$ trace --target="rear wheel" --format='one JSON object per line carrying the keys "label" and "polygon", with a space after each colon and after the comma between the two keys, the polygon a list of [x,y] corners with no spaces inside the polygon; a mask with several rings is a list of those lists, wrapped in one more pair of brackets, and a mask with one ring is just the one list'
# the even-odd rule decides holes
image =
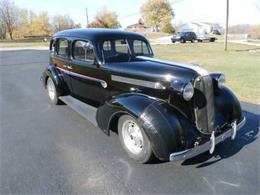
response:
{"label": "rear wheel", "polygon": [[59,104],[59,101],[57,93],[56,87],[53,81],[50,77],[48,77],[46,85],[46,87],[48,94],[49,97],[51,102],[55,105]]}
{"label": "rear wheel", "polygon": [[135,119],[129,115],[124,115],[119,118],[118,125],[118,132],[120,141],[123,147],[130,157],[137,161],[141,163],[146,163],[152,160],[153,158],[153,154],[151,144],[142,128],[140,127]]}

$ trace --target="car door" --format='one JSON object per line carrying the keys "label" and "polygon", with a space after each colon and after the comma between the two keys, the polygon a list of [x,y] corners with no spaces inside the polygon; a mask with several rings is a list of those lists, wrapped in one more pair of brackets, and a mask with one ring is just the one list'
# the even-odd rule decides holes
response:
{"label": "car door", "polygon": [[108,86],[107,84],[109,80],[109,75],[107,70],[99,66],[96,61],[93,45],[87,40],[74,40],[72,44],[72,58],[70,66],[71,66],[71,77],[72,89],[73,95],[78,97],[84,100],[91,100],[95,102],[101,102],[105,100],[109,96],[109,92],[107,88]]}
{"label": "car door", "polygon": [[58,69],[64,80],[69,90],[71,91],[71,82],[69,73],[70,71],[69,46],[69,40],[68,40],[65,38],[59,38],[55,40],[55,44],[54,48],[55,48],[52,58],[52,62],[54,66]]}
{"label": "car door", "polygon": [[186,36],[186,40],[189,41],[191,41],[192,37],[191,38],[191,33],[189,32],[187,32]]}

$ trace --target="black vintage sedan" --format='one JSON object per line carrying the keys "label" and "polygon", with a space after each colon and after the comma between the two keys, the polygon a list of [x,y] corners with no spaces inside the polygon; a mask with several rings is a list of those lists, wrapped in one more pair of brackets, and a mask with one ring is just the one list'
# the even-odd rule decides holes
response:
{"label": "black vintage sedan", "polygon": [[50,100],[54,104],[58,104],[63,101],[92,122],[108,135],[112,131],[117,133],[123,147],[130,157],[141,163],[145,163],[156,157],[161,160],[184,160],[195,156],[208,150],[212,155],[216,144],[228,138],[235,139],[237,131],[244,125],[245,119],[241,111],[240,103],[233,93],[225,85],[225,76],[220,73],[211,73],[198,66],[160,60],[153,58],[153,51],[146,38],[138,34],[119,30],[97,29],[74,29],[58,32],[52,38],[50,44],[50,61],[41,78],[44,86],[47,90]]}

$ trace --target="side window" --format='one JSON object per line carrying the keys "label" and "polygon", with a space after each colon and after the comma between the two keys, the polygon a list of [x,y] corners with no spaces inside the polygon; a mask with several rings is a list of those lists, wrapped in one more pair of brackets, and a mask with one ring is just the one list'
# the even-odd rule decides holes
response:
{"label": "side window", "polygon": [[112,47],[111,49],[111,41],[104,41],[103,46],[103,50],[106,51],[111,51]]}
{"label": "side window", "polygon": [[52,38],[50,42],[49,49],[50,51],[54,51],[55,47],[55,40],[53,39]]}
{"label": "side window", "polygon": [[85,61],[89,62],[93,62],[95,57],[94,52],[93,46],[90,42],[86,41],[85,41],[77,40],[79,41],[75,41],[73,45],[73,58],[77,60]]}
{"label": "side window", "polygon": [[69,51],[68,46],[68,40],[61,38],[63,39],[59,39],[58,41],[57,50],[56,48],[57,55],[63,56],[64,57],[68,57],[68,49]]}
{"label": "side window", "polygon": [[129,52],[128,45],[126,41],[127,40],[121,39],[123,40],[115,40],[115,48],[116,52],[123,54],[128,54]]}
{"label": "side window", "polygon": [[147,45],[144,41],[139,40],[135,40],[133,41],[133,45],[134,53],[137,55],[149,55],[149,51]]}

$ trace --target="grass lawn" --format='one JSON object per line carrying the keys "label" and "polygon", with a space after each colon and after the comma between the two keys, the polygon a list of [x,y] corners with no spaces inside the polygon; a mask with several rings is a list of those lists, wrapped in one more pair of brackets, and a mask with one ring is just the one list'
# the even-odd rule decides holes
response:
{"label": "grass lawn", "polygon": [[151,32],[143,34],[146,38],[150,40],[154,40],[162,37],[168,36],[171,34],[160,32]]}
{"label": "grass lawn", "polygon": [[154,52],[156,57],[162,59],[171,60],[179,62],[191,63],[195,63],[199,64],[206,69],[211,72],[221,72],[225,74],[227,82],[227,86],[234,91],[234,93],[238,96],[239,100],[249,102],[256,103],[260,104],[260,48],[257,49],[257,47],[240,44],[230,43],[229,48],[227,52],[223,51],[223,43],[219,43],[196,43],[192,44],[188,43],[184,44],[160,45],[156,45],[152,46]]}
{"label": "grass lawn", "polygon": [[18,42],[12,41],[14,42],[0,42],[0,48],[4,48],[19,47],[47,47],[49,46],[49,42],[38,41],[32,42]]}

